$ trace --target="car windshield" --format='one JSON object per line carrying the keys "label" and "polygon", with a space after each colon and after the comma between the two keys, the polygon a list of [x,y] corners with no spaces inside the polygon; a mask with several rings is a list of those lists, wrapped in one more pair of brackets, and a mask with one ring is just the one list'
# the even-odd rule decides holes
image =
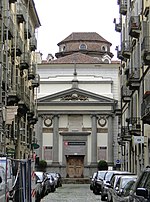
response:
{"label": "car windshield", "polygon": [[130,181],[125,185],[124,190],[124,196],[128,196],[134,185],[136,180],[132,180]]}
{"label": "car windshield", "polygon": [[113,172],[107,172],[105,176],[105,180],[107,181],[111,181],[110,180],[113,174]]}
{"label": "car windshield", "polygon": [[98,178],[104,179],[104,178],[106,171],[102,171],[98,172]]}
{"label": "car windshield", "polygon": [[[128,182],[134,180],[134,178],[123,178],[121,187],[124,188]],[[135,177],[135,179],[136,179],[136,178]]]}

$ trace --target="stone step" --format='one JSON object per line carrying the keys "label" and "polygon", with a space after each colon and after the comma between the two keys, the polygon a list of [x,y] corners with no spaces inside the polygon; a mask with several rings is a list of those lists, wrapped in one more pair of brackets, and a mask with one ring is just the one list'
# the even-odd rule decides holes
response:
{"label": "stone step", "polygon": [[90,179],[88,178],[62,178],[62,183],[65,184],[90,184]]}

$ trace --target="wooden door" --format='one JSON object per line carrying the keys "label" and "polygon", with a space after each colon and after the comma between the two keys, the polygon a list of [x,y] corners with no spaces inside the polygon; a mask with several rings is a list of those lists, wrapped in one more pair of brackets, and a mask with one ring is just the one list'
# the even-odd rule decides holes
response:
{"label": "wooden door", "polygon": [[83,177],[84,160],[84,156],[70,156],[68,157],[67,158],[67,171],[68,177],[73,178],[78,178]]}

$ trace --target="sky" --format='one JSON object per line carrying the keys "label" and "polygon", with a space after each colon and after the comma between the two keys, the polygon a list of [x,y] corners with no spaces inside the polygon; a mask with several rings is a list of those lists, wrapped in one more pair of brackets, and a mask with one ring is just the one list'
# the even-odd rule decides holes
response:
{"label": "sky", "polygon": [[59,52],[59,47],[56,45],[67,37],[73,32],[96,32],[112,44],[111,51],[114,55],[113,60],[117,60],[117,53],[115,50],[116,46],[120,45],[120,34],[115,31],[115,25],[113,22],[114,18],[118,18],[119,14],[119,7],[117,4],[117,0],[34,0],[36,9],[41,23],[41,25],[36,31],[37,40],[38,42],[37,47],[37,51],[43,53],[42,59],[46,59],[47,56],[50,52],[54,57],[56,52]]}

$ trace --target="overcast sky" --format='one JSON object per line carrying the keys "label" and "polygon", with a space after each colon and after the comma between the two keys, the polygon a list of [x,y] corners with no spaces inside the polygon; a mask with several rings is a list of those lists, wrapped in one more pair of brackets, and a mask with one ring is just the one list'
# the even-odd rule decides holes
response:
{"label": "overcast sky", "polygon": [[119,7],[117,4],[117,0],[34,0],[35,4],[41,24],[41,26],[37,31],[37,36],[38,44],[37,51],[40,51],[43,55],[43,59],[47,59],[46,58],[49,52],[55,56],[55,53],[59,51],[57,44],[68,36],[73,32],[96,32],[100,35],[107,40],[112,43],[111,51],[114,55],[113,60],[117,59],[117,52],[115,51],[115,47],[120,44],[120,34],[115,31],[115,25],[113,22],[113,18],[118,18],[119,14]]}

